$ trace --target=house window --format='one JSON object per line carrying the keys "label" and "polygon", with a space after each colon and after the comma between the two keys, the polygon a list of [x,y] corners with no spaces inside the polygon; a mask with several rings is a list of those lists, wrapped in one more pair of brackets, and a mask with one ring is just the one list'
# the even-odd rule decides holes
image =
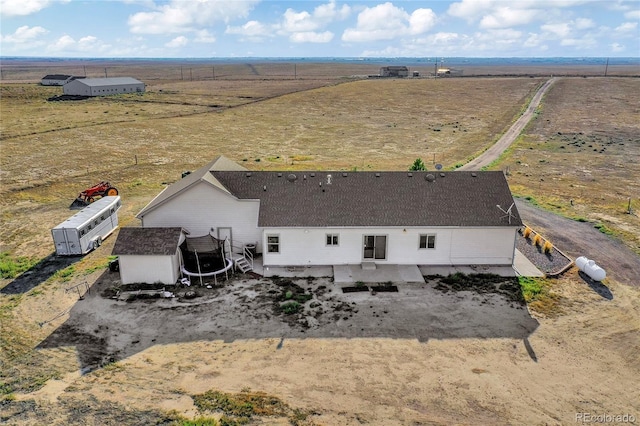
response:
{"label": "house window", "polygon": [[279,247],[280,247],[279,235],[267,235],[267,252],[270,253],[279,253],[280,251]]}
{"label": "house window", "polygon": [[338,246],[339,244],[339,234],[326,234],[326,245],[329,246]]}
{"label": "house window", "polygon": [[435,247],[436,235],[434,234],[421,234],[419,240],[419,248],[422,249],[434,249]]}

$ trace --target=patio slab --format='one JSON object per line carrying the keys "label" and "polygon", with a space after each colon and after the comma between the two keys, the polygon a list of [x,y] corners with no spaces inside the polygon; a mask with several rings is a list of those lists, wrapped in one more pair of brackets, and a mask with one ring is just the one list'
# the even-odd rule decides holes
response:
{"label": "patio slab", "polygon": [[367,267],[363,269],[362,264],[351,264],[349,265],[334,265],[333,270],[334,282],[339,283],[353,283],[357,282],[370,283],[397,282],[416,283],[414,282],[424,283],[424,279],[417,265],[376,264],[374,269]]}

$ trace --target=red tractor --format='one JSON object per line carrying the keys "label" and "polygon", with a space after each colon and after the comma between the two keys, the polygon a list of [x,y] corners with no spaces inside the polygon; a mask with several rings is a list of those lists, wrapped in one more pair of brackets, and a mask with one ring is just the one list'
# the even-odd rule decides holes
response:
{"label": "red tractor", "polygon": [[119,194],[117,188],[113,187],[108,181],[103,181],[81,192],[71,205],[70,208],[73,209],[80,209],[94,202],[96,197],[115,196]]}

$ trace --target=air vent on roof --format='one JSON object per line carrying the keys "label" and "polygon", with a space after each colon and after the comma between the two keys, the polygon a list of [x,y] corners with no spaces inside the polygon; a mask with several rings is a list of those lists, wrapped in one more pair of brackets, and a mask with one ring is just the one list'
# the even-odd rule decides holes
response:
{"label": "air vent on roof", "polygon": [[440,177],[445,177],[445,173],[440,173]]}
{"label": "air vent on roof", "polygon": [[432,174],[428,174],[425,176],[425,180],[427,180],[429,182],[434,182],[435,180],[435,176]]}
{"label": "air vent on roof", "polygon": [[343,172],[342,175],[343,177],[347,177],[347,173],[345,172]]}
{"label": "air vent on roof", "polygon": [[413,173],[410,173],[410,172],[406,175],[409,177],[413,177]]}
{"label": "air vent on roof", "polygon": [[282,177],[284,175],[281,173],[277,173],[278,178],[279,177]]}
{"label": "air vent on roof", "polygon": [[375,177],[379,177],[382,175],[379,173],[375,173]]}
{"label": "air vent on roof", "polygon": [[246,177],[251,177],[252,173],[251,172],[247,172],[246,175]]}
{"label": "air vent on roof", "polygon": [[292,174],[287,175],[287,180],[290,182],[295,182],[293,181],[297,180],[297,176],[296,175],[292,173]]}
{"label": "air vent on roof", "polygon": [[310,173],[310,177],[315,177],[315,173]]}
{"label": "air vent on roof", "polygon": [[471,174],[472,177],[477,177],[477,173],[473,172]]}

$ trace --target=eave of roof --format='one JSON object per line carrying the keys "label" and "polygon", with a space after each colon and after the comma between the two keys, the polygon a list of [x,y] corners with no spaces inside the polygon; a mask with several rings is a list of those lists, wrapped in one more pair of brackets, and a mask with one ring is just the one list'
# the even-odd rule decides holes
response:
{"label": "eave of roof", "polygon": [[205,182],[231,195],[227,189],[218,180],[211,172],[216,170],[239,171],[244,171],[247,169],[221,155],[204,166],[170,185],[163,190],[140,211],[135,217],[141,218],[148,213],[182,193],[193,186],[201,182]]}

